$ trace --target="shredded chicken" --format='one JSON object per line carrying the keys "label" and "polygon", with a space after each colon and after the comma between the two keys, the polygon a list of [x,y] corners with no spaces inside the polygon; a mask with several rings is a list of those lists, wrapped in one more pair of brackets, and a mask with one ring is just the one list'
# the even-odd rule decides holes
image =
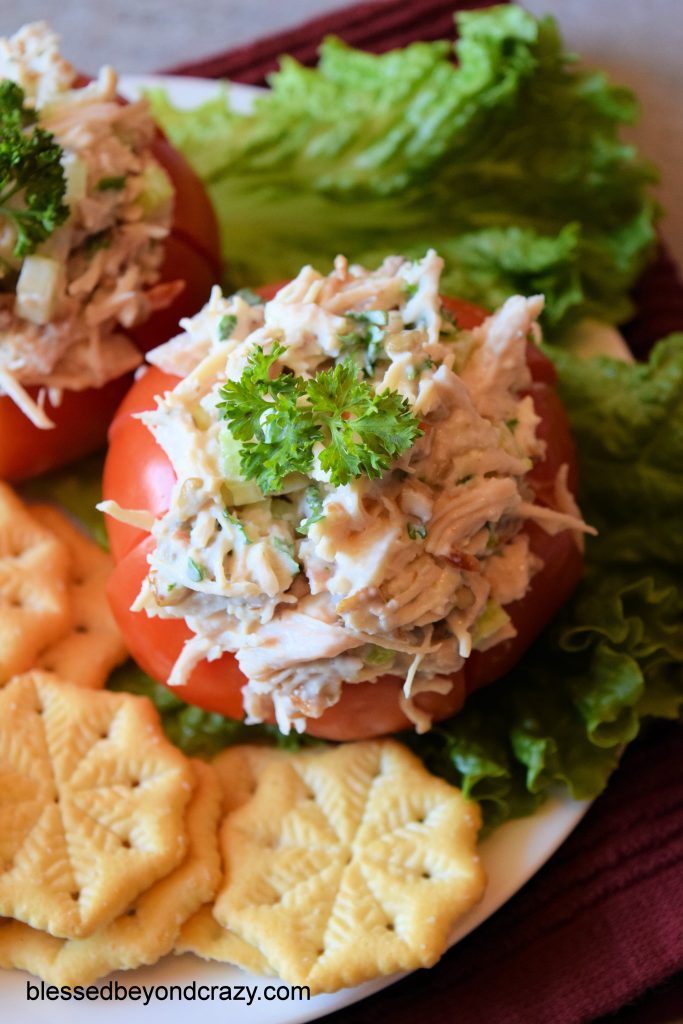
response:
{"label": "shredded chicken", "polygon": [[[56,276],[55,293],[44,309],[29,314],[17,299],[17,282],[27,261],[14,256],[14,231],[0,219],[0,394],[9,395],[38,428],[50,428],[49,406],[58,406],[61,391],[98,387],[136,367],[142,361],[137,348],[123,332],[146,319],[155,310],[170,304],[182,283],[157,283],[173,212],[173,186],[151,150],[155,129],[145,101],[123,105],[116,96],[117,78],[111,67],[102,70],[97,80],[79,87],[75,68],[59,54],[59,39],[43,22],[25,26],[12,37],[0,39],[0,78],[16,82],[25,92],[25,103],[37,111],[39,125],[53,134],[62,151],[69,218],[32,254],[52,262]],[[49,389],[48,402],[39,407],[26,389],[34,386]]]}
{"label": "shredded chicken", "polygon": [[[338,257],[328,277],[307,267],[268,304],[250,305],[239,294],[225,299],[216,288],[206,308],[183,324],[184,333],[150,354],[150,362],[185,378],[142,418],[172,462],[177,478],[170,509],[150,528],[156,542],[148,576],[134,607],[152,616],[184,618],[193,632],[170,680],[181,683],[199,659],[233,651],[248,681],[243,693],[250,722],[275,718],[282,730],[301,729],[338,700],[342,687],[391,673],[406,679],[400,705],[421,731],[430,724],[414,698],[425,691],[448,692],[453,677],[473,651],[485,649],[515,634],[504,606],[522,597],[542,563],[530,551],[524,524],[531,519],[547,531],[588,529],[568,498],[565,475],[558,482],[558,511],[536,503],[527,475],[545,450],[535,433],[538,420],[528,389],[527,341],[534,336],[543,298],[515,296],[479,327],[467,332],[447,319],[439,299],[440,258],[430,251],[421,262],[392,257],[371,273]],[[335,487],[318,465],[308,477],[293,473],[277,496],[263,496],[255,484],[240,477],[238,448],[217,408],[222,383],[239,378],[255,345],[269,352],[277,341],[284,349],[279,367],[305,377],[350,356],[376,389],[397,388],[421,419],[422,435],[378,480],[363,476]],[[361,313],[383,311],[381,344],[354,348],[354,328]],[[311,486],[317,499],[318,516],[311,516]]]}

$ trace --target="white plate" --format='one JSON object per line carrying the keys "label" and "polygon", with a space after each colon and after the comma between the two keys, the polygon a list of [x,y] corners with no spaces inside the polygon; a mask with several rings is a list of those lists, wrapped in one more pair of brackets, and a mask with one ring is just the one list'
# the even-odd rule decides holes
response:
{"label": "white plate", "polygon": [[[39,985],[33,977],[18,971],[0,973],[0,1001],[3,1021],[19,1021],[23,1024],[91,1024],[95,1018],[99,1024],[144,1024],[163,1018],[163,1024],[186,1024],[188,1014],[199,1013],[203,1024],[292,1024],[318,1019],[384,988],[404,975],[396,975],[330,995],[317,996],[308,1001],[268,1001],[265,990],[272,980],[249,975],[228,965],[207,963],[191,956],[168,957],[153,967],[115,974],[102,981],[103,997],[95,1001],[27,1001],[27,984]],[[503,905],[545,863],[585,814],[589,804],[564,798],[552,798],[532,817],[506,823],[481,845],[481,856],[489,880],[483,901],[461,920],[450,944],[454,945]],[[150,76],[124,77],[121,83],[121,92],[132,99],[144,88],[159,84],[168,89],[174,103],[189,109],[216,94],[217,82],[199,79]],[[115,1001],[107,996],[109,982],[127,986],[195,986],[196,993],[200,986],[231,986],[232,999],[219,998],[217,990],[215,999],[185,999],[152,997],[147,1006],[141,1001]],[[240,85],[229,85],[231,102],[237,110],[247,111],[260,90]],[[237,985],[258,992],[249,1006],[246,991],[237,992]]]}

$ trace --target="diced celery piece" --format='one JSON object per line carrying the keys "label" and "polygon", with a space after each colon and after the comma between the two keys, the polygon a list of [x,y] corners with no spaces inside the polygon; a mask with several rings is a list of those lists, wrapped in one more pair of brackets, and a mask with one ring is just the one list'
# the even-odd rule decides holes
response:
{"label": "diced celery piece", "polygon": [[474,625],[472,636],[473,647],[475,649],[496,633],[509,622],[509,616],[501,605],[496,601],[489,599],[483,611]]}
{"label": "diced celery piece", "polygon": [[58,299],[63,287],[63,267],[59,262],[49,257],[34,255],[25,258],[17,281],[15,310],[18,316],[39,325],[44,325],[52,319]]}
{"label": "diced celery piece", "polygon": [[396,651],[374,645],[368,645],[364,652],[363,659],[365,663],[374,666],[386,666],[395,660]]}
{"label": "diced celery piece", "polygon": [[263,495],[257,484],[253,481],[245,480],[240,471],[240,442],[233,437],[226,425],[220,431],[219,439],[221,467],[225,482],[225,486],[229,490],[232,505],[237,506],[249,504],[263,500]]}
{"label": "diced celery piece", "polygon": [[87,190],[88,164],[84,159],[72,154],[65,154],[62,160],[65,179],[65,201],[71,205],[85,197]]}
{"label": "diced celery piece", "polygon": [[143,186],[138,200],[147,216],[174,200],[175,191],[171,179],[164,169],[157,162],[149,162],[143,170],[141,177]]}

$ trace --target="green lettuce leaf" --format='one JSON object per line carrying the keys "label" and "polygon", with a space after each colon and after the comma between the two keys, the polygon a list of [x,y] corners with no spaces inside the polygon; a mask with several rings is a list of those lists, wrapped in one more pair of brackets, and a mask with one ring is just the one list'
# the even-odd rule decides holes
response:
{"label": "green lettuce leaf", "polygon": [[585,514],[601,533],[591,547],[592,557],[600,561],[616,560],[639,563],[650,559],[666,566],[679,567],[683,561],[683,531],[680,526],[683,501],[683,334],[675,334],[658,344],[647,363],[631,365],[604,357],[582,362],[563,351],[548,351],[559,370],[559,393],[570,414],[572,429],[581,457],[581,503]]}
{"label": "green lettuce leaf", "polygon": [[250,115],[231,112],[227,92],[195,111],[176,110],[161,91],[152,92],[153,111],[168,135],[194,165],[208,187],[220,221],[228,285],[236,287],[290,278],[306,262],[325,270],[338,251],[370,266],[393,251],[419,257],[431,246],[447,258],[444,291],[494,307],[511,292],[546,293],[545,330],[555,336],[580,316],[589,315],[618,323],[632,312],[628,291],[652,251],[656,207],[647,189],[656,174],[619,135],[622,127],[634,122],[638,110],[632,93],[609,83],[602,74],[579,70],[565,52],[553,19],[537,20],[514,4],[458,14],[457,68],[450,61],[449,43],[419,43],[379,56],[353,50],[334,37],[324,41],[318,68],[308,70],[286,56]]}

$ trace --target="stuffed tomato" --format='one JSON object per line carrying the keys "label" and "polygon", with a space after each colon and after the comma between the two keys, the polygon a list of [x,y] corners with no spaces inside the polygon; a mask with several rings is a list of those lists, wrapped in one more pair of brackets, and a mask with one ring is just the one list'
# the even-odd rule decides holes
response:
{"label": "stuffed tomato", "polygon": [[554,390],[554,369],[534,344],[542,298],[513,297],[490,318],[473,306],[439,296],[440,258],[432,251],[420,262],[393,257],[372,273],[338,258],[327,278],[308,267],[267,301],[254,295],[222,297],[218,290],[181,336],[149,355],[152,367],[138,379],[111,426],[104,503],[116,566],[108,594],[132,654],[146,671],[191,703],[226,714],[335,739],[353,739],[392,732],[411,724],[420,730],[460,709],[467,693],[506,673],[570,594],[582,573],[580,533],[586,529],[575,502],[576,462],[566,418]]}
{"label": "stuffed tomato", "polygon": [[117,96],[117,75],[104,68],[97,80],[88,82],[59,54],[57,38],[44,24],[27,26],[0,46],[0,122],[3,142],[0,159],[0,479],[22,479],[70,461],[103,445],[109,423],[130,382],[130,372],[141,362],[141,350],[159,345],[176,331],[179,317],[194,311],[205,301],[220,269],[217,226],[209,200],[193,171],[164,139],[149,115],[144,101],[127,104]]}

